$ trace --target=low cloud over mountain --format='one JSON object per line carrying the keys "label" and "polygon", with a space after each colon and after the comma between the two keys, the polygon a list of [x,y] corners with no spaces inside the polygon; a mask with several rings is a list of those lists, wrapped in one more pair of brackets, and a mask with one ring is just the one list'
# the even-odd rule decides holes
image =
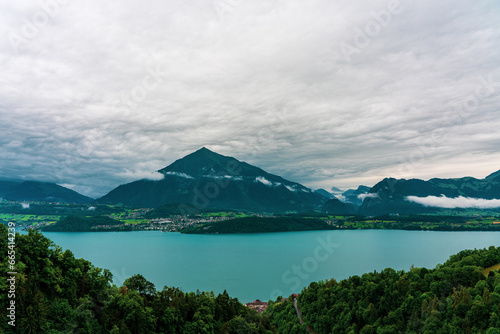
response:
{"label": "low cloud over mountain", "polygon": [[409,196],[406,197],[407,200],[413,202],[426,206],[430,207],[449,208],[474,208],[483,209],[500,208],[500,199],[491,199],[471,198],[462,196],[450,198],[443,195],[441,196],[429,196],[425,197]]}

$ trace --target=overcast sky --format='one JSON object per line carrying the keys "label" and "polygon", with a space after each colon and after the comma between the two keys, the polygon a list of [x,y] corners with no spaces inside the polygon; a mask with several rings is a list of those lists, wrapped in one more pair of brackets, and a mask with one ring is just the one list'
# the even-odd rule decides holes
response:
{"label": "overcast sky", "polygon": [[361,184],[372,186],[384,177],[417,178],[474,176],[480,179],[500,168],[500,3],[496,1],[343,1],[321,0],[300,1],[208,0],[126,1],[5,1],[0,1],[0,177],[54,181],[96,198],[118,185],[145,177],[202,146],[249,163],[312,188],[353,188]]}

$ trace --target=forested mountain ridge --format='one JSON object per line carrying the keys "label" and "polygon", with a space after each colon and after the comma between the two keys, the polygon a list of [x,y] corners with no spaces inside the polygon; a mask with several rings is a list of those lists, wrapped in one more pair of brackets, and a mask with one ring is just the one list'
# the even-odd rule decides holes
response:
{"label": "forested mountain ridge", "polygon": [[323,206],[321,211],[325,213],[327,213],[337,215],[351,215],[356,213],[356,206],[350,203],[341,202],[341,201],[335,198],[332,198],[327,201]]}
{"label": "forested mountain ridge", "polygon": [[[75,232],[106,231],[128,231],[132,230],[131,226],[127,225],[120,221],[111,218],[107,216],[92,216],[90,217],[70,215],[62,218],[57,222],[43,227],[40,229],[45,232]],[[106,229],[102,227],[106,225]]]}
{"label": "forested mountain ridge", "polygon": [[[89,203],[94,200],[77,192],[54,183],[34,181],[25,181],[20,183],[10,183],[10,186],[6,189],[4,191],[3,197],[8,200],[15,201],[32,201],[66,203],[71,203],[82,204]],[[3,182],[1,182],[5,185],[9,184],[4,181]]]}
{"label": "forested mountain ridge", "polygon": [[433,213],[439,210],[435,207],[426,207],[420,204],[409,201],[408,196],[424,197],[431,196],[444,196],[450,198],[463,197],[484,199],[488,200],[493,199],[500,199],[500,170],[489,175],[483,179],[477,179],[472,177],[454,178],[447,179],[437,178],[433,178],[427,181],[416,179],[404,179],[386,178],[371,188],[359,209],[358,213],[366,215],[380,215],[393,213],[406,214]]}

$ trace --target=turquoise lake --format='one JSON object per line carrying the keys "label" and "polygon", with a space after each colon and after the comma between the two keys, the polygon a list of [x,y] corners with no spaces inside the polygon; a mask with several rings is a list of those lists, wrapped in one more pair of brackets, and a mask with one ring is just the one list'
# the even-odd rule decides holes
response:
{"label": "turquoise lake", "polygon": [[483,248],[500,244],[500,232],[435,232],[384,230],[340,230],[279,233],[227,235],[186,235],[178,233],[141,231],[133,232],[99,232],[77,233],[47,232],[43,234],[64,249],[70,249],[76,257],[90,260],[95,266],[112,270],[115,284],[120,285],[128,277],[140,273],[160,290],[165,286],[175,286],[187,291],[213,291],[220,294],[225,288],[232,297],[236,297],[242,302],[274,299],[279,295],[285,296],[299,292],[311,282],[333,278],[339,280],[355,275],[391,267],[398,270],[408,270],[411,266],[433,268],[439,263],[444,263],[451,255],[464,249]]}

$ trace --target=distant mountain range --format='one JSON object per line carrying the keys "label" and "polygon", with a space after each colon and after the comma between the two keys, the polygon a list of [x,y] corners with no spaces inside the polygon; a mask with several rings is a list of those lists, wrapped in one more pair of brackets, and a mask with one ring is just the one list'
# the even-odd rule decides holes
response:
{"label": "distant mountain range", "polygon": [[342,197],[343,197],[345,202],[350,203],[358,207],[363,203],[364,195],[368,193],[369,192],[371,188],[366,186],[361,185],[356,189],[350,189],[342,193]]}
{"label": "distant mountain range", "polygon": [[186,156],[157,171],[164,175],[164,179],[155,181],[149,180],[140,180],[119,186],[95,202],[102,204],[121,204],[134,207],[156,207],[163,204],[176,203],[183,203],[195,210],[204,209],[208,207],[222,209],[234,209],[258,212],[273,212],[280,213],[288,211],[297,211],[301,212],[320,209],[327,199],[321,195],[300,184],[269,173],[259,168],[231,157],[221,155],[206,148],[202,148],[197,151]]}
{"label": "distant mountain range", "polygon": [[69,203],[83,204],[92,202],[94,199],[80,194],[74,191],[54,183],[34,181],[25,181],[17,180],[1,181],[0,179],[0,197],[12,201],[35,201],[46,202]]}
{"label": "distant mountain range", "polygon": [[446,208],[476,208],[483,209],[500,207],[500,170],[482,179],[470,177],[447,179],[434,178],[427,181],[416,179],[402,179],[386,178],[378,183],[364,196],[364,200],[357,213],[365,215],[377,215],[394,213],[405,214],[431,213]]}
{"label": "distant mountain range", "polygon": [[322,212],[335,215],[349,215],[356,214],[357,210],[357,206],[351,203],[347,202],[343,202],[336,198],[334,198],[329,200],[324,204],[322,208]]}
{"label": "distant mountain range", "polygon": [[314,192],[328,199],[332,199],[336,198],[335,195],[329,192],[324,189],[318,189]]}
{"label": "distant mountain range", "polygon": [[5,179],[0,179],[0,198],[15,201],[38,201],[82,204],[87,203],[119,205],[154,208],[161,206],[177,204],[186,213],[202,211],[208,209],[240,210],[254,212],[267,212],[272,213],[318,211],[336,215],[359,214],[363,215],[414,214],[438,212],[444,208],[467,208],[500,210],[500,170],[482,179],[468,177],[449,179],[434,178],[429,180],[385,178],[373,187],[362,186],[345,191],[332,187],[332,192],[322,189],[312,190],[300,184],[269,173],[259,168],[231,157],[220,155],[204,147],[159,170],[163,176],[163,180],[139,180],[119,186],[95,201],[88,197],[54,183]]}
{"label": "distant mountain range", "polygon": [[371,188],[366,186],[361,185],[356,189],[350,189],[343,191],[336,187],[332,187],[332,193],[327,191],[323,189],[319,189],[315,191],[317,193],[329,199],[328,200],[322,207],[322,212],[330,214],[343,215],[347,215],[356,214],[359,207],[363,201],[363,195],[367,193]]}

